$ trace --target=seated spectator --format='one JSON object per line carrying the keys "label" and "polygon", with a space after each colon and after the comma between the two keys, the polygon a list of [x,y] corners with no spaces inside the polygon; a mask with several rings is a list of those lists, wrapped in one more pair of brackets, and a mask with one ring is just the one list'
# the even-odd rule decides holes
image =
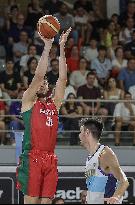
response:
{"label": "seated spectator", "polygon": [[28,46],[29,45],[28,42],[28,36],[27,32],[23,31],[21,31],[20,34],[20,40],[19,42],[14,44],[13,47],[14,62],[16,62],[20,61],[22,56],[27,54]]}
{"label": "seated spectator", "polygon": [[40,38],[37,30],[35,30],[34,32],[34,36],[33,39],[34,37],[33,41],[37,49],[37,53],[38,55],[42,55],[43,50],[44,46],[44,43],[42,39]]}
{"label": "seated spectator", "polygon": [[49,87],[54,88],[56,85],[57,79],[58,81],[59,73],[59,61],[57,59],[53,59],[52,61],[51,59],[51,71],[47,73],[47,77],[49,85]]}
{"label": "seated spectator", "polygon": [[81,203],[82,204],[87,204],[87,191],[85,190],[83,191],[82,191],[80,195]]}
{"label": "seated spectator", "polygon": [[72,72],[71,76],[70,77],[70,83],[75,89],[76,90],[81,86],[86,84],[87,81],[86,80],[87,75],[89,72],[87,69],[87,63],[86,59],[82,58],[80,59],[79,70]]}
{"label": "seated spectator", "polygon": [[70,72],[74,72],[72,71],[78,70],[79,66],[79,59],[80,61],[79,56],[79,50],[77,46],[73,46],[71,51],[71,55],[68,59],[67,57],[67,63],[69,73]]}
{"label": "seated spectator", "polygon": [[[12,102],[12,104],[11,104],[9,112],[12,117],[11,116],[11,121],[9,127],[11,128],[9,129],[15,131],[18,130],[24,130],[24,124],[22,119],[20,115],[21,115],[21,109],[22,103],[19,101],[14,101],[16,102]],[[24,88],[20,88],[18,91],[18,95],[17,99],[22,99],[24,93],[26,89]],[[11,144],[14,145],[15,143],[14,133],[15,132],[11,133]]]}
{"label": "seated spectator", "polygon": [[107,28],[106,29],[106,33],[104,41],[104,45],[108,48],[112,46],[112,36],[116,34],[115,27],[115,25],[113,21],[110,21],[108,24]]}
{"label": "seated spectator", "polygon": [[74,10],[75,12],[78,8],[82,7],[85,11],[89,12],[93,10],[93,7],[91,2],[87,0],[77,0],[76,2],[75,0],[74,6]]}
{"label": "seated spectator", "polygon": [[[104,99],[107,100],[120,100],[124,99],[124,91],[120,89],[117,87],[117,83],[115,79],[113,78],[109,78],[107,83],[106,90],[104,92]],[[106,107],[108,111],[109,115],[113,115],[116,103],[114,102],[110,102],[106,104]]]}
{"label": "seated spectator", "polygon": [[[66,102],[62,107],[61,110],[61,114],[65,116],[66,115],[63,120],[64,130],[68,130],[75,131],[79,130],[79,115],[82,115],[83,113],[82,107],[77,103],[73,101],[74,99],[75,101],[76,97],[74,94],[70,93],[67,98],[67,100],[71,100],[70,102]],[[70,145],[77,145],[78,143],[78,133],[72,133],[71,131],[70,140]]]}
{"label": "seated spectator", "polygon": [[93,60],[94,60],[98,57],[98,53],[97,42],[93,37],[90,41],[90,45],[86,46],[87,47],[82,47],[82,53],[81,53],[84,58],[86,58],[87,61],[90,62]]}
{"label": "seated spectator", "polygon": [[112,66],[111,62],[107,57],[106,59],[107,50],[106,52],[106,47],[102,46],[100,46],[98,50],[99,54],[97,58],[96,59],[92,61],[91,65],[91,69],[96,70],[97,75],[99,83],[102,86],[104,86],[107,80],[110,75],[110,70],[111,72]]}
{"label": "seated spectator", "polygon": [[[129,17],[134,19],[135,21],[135,2],[131,0],[132,1],[126,1],[126,4],[128,2],[127,6],[126,7],[127,9],[123,11],[125,12],[122,12],[119,18],[119,21],[122,26],[126,24],[125,23],[126,21]],[[125,3],[124,1],[123,3]]]}
{"label": "seated spectator", "polygon": [[40,17],[41,17],[45,14],[44,13],[41,7],[40,8],[39,0],[31,0],[27,7],[27,15],[26,22],[27,26],[28,26],[32,28],[34,30],[36,29],[37,23]]}
{"label": "seated spectator", "polygon": [[7,30],[11,29],[9,28],[16,25],[17,23],[17,18],[19,14],[19,8],[17,4],[13,4],[15,5],[12,5],[9,9],[8,13],[6,13],[7,18],[6,22],[7,26]]}
{"label": "seated spectator", "polygon": [[[60,11],[54,15],[58,20],[59,21],[61,26],[61,30],[60,32],[66,31],[69,27],[72,27],[72,30],[71,35],[73,38],[76,45],[78,42],[78,33],[75,29],[74,19],[72,15],[68,13],[68,6],[64,3],[63,3],[60,8]],[[59,35],[57,35],[57,37],[56,41],[58,41],[59,37]]]}
{"label": "seated spectator", "polygon": [[[87,75],[87,84],[82,86],[78,88],[77,95],[78,98],[82,100],[96,100],[101,98],[101,94],[100,89],[94,86],[94,84],[96,77],[94,72],[89,72]],[[106,109],[102,109],[100,106],[100,102],[81,102],[82,108],[83,106],[84,114],[87,115],[95,115],[99,113],[103,115],[104,116],[108,115],[107,114],[107,110]]]}
{"label": "seated spectator", "polygon": [[132,85],[129,89],[129,93],[132,95],[132,99],[135,100],[135,84],[133,87]]}
{"label": "seated spectator", "polygon": [[74,45],[74,39],[71,37],[70,37],[67,42],[65,49],[65,53],[67,59],[68,58],[71,56],[71,51]]}
{"label": "seated spectator", "polygon": [[55,59],[59,60],[58,53],[58,48],[57,44],[53,43],[52,47],[49,54],[49,58],[48,61],[49,59],[48,72],[51,71],[52,67],[51,69],[51,62],[54,58]]}
{"label": "seated spectator", "polygon": [[64,199],[60,198],[55,198],[54,200],[53,198],[52,204],[65,204]]}
{"label": "seated spectator", "polygon": [[22,69],[22,71],[25,71],[27,67],[27,63],[29,59],[29,58],[34,57],[39,61],[40,57],[41,56],[37,55],[37,50],[35,45],[34,44],[30,44],[28,47],[28,54],[25,55],[21,57],[20,64],[20,65]]}
{"label": "seated spectator", "polygon": [[7,94],[12,98],[16,98],[18,94],[18,89],[19,89],[21,85],[21,81],[20,74],[15,72],[14,69],[14,64],[13,60],[8,59],[6,62],[6,70],[2,72],[1,71],[0,78],[0,86],[3,92],[9,93]]}
{"label": "seated spectator", "polygon": [[121,89],[126,91],[127,93],[130,87],[135,85],[135,59],[133,58],[132,58],[128,60],[128,64],[127,67],[121,70],[119,75],[118,78],[120,85],[120,87]]}
{"label": "seated spectator", "polygon": [[75,18],[74,16],[75,23],[75,27],[77,30],[79,34],[79,36],[81,36],[82,41],[85,42],[86,45],[89,41],[92,34],[93,28],[91,24],[90,24],[88,20],[89,20],[89,17],[87,13],[84,9],[83,7],[79,7],[76,11]]}
{"label": "seated spectator", "polygon": [[107,53],[109,54],[107,54],[109,59],[112,60],[114,60],[116,56],[115,57],[115,52],[116,50],[119,46],[119,40],[117,35],[113,35],[112,38],[112,45],[109,47]]}
{"label": "seated spectator", "polygon": [[17,24],[11,26],[8,32],[8,40],[9,44],[13,45],[13,43],[15,43],[19,41],[20,39],[19,40],[20,36],[20,33],[23,31],[27,32],[27,33],[30,39],[32,36],[32,29],[27,27],[25,24],[25,18],[23,14],[19,14],[17,18]]}
{"label": "seated spectator", "polygon": [[68,76],[67,83],[65,91],[64,100],[66,100],[69,94],[72,93],[76,96],[76,92],[73,86],[71,85],[70,84],[70,79],[69,81],[70,77],[71,76]]}
{"label": "seated spectator", "polygon": [[62,1],[58,0],[46,0],[43,6],[43,9],[45,14],[49,14],[54,15],[52,14],[58,13],[62,3]]}
{"label": "seated spectator", "polygon": [[127,67],[127,61],[128,60],[124,59],[124,51],[122,47],[117,47],[115,51],[115,58],[112,62],[112,68],[113,66],[112,73],[112,77],[118,77],[119,72],[120,74],[121,69]]}
{"label": "seated spectator", "polygon": [[134,56],[135,56],[135,31],[133,31],[132,36],[132,41],[131,42],[126,44],[124,48],[125,50],[125,52],[130,51],[131,55]]}
{"label": "seated spectator", "polygon": [[115,13],[113,15],[112,13],[111,20],[115,25],[116,36],[117,35],[118,35],[121,29],[121,27],[119,21],[119,15]]}
{"label": "seated spectator", "polygon": [[[0,144],[3,145],[4,145],[5,141],[6,133],[2,132],[2,131],[6,130],[6,127],[4,115],[6,114],[6,106],[5,102],[4,102],[0,100]],[[3,97],[2,92],[0,92],[0,99],[4,98]]]}
{"label": "seated spectator", "polygon": [[28,69],[25,73],[24,71],[23,81],[24,87],[27,89],[31,83],[34,77],[35,73],[38,63],[37,59],[35,57],[31,57],[28,61],[27,65]]}
{"label": "seated spectator", "polygon": [[135,105],[131,103],[132,98],[130,93],[125,93],[124,101],[125,100],[128,102],[122,103],[117,104],[114,112],[115,126],[115,132],[116,130],[115,137],[115,145],[118,146],[120,145],[120,140],[121,132],[126,126],[126,129],[132,129],[134,131],[133,134],[133,144],[135,147]]}
{"label": "seated spectator", "polygon": [[119,37],[119,41],[124,45],[131,42],[132,40],[132,34],[135,29],[134,26],[134,19],[130,17],[129,17],[126,22],[126,26],[120,33]]}

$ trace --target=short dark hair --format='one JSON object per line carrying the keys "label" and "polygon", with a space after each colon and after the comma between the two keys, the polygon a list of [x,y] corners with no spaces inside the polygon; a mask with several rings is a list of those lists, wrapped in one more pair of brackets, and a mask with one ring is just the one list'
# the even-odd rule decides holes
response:
{"label": "short dark hair", "polygon": [[53,62],[55,62],[59,63],[59,60],[55,58],[51,60],[50,64],[52,65]]}
{"label": "short dark hair", "polygon": [[95,71],[91,71],[87,74],[87,78],[92,75],[92,76],[96,76],[97,75],[93,72]]}
{"label": "short dark hair", "polygon": [[107,50],[106,46],[101,45],[98,47],[98,51],[107,51]]}
{"label": "short dark hair", "polygon": [[81,126],[82,126],[86,129],[87,129],[92,133],[93,137],[94,138],[98,140],[101,138],[103,132],[104,126],[102,121],[103,120],[95,117],[93,118],[86,118],[81,120],[80,125]]}
{"label": "short dark hair", "polygon": [[59,201],[63,201],[64,203],[64,199],[63,199],[59,197],[58,197],[54,199],[53,198],[52,204],[55,204]]}

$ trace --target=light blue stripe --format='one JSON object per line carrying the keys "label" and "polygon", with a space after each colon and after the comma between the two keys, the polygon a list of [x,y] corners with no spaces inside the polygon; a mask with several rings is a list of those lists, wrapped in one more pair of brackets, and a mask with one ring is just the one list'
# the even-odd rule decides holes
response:
{"label": "light blue stripe", "polygon": [[108,177],[107,176],[103,177],[91,176],[93,177],[88,178],[86,182],[88,190],[88,191],[95,192],[100,192],[105,193],[105,189],[108,179]]}

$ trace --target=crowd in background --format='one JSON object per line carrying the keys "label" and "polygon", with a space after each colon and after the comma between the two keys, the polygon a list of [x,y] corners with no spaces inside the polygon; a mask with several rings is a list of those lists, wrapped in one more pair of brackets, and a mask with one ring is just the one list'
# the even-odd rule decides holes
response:
{"label": "crowd in background", "polygon": [[[108,122],[109,116],[114,116],[114,124],[113,128],[116,132],[115,137],[115,145],[120,145],[120,132],[122,128],[135,131],[135,105],[130,101],[135,99],[135,1],[127,1],[125,8],[121,14],[114,13],[110,19],[105,18],[100,9],[99,1],[76,0],[73,6],[73,9],[68,7],[68,5],[59,0],[43,0],[41,6],[39,0],[32,0],[27,6],[27,13],[24,17],[21,8],[16,1],[11,0],[5,9],[5,15],[0,16],[0,98],[6,99],[6,102],[0,101],[0,130],[10,129],[11,130],[23,130],[24,126],[20,116],[21,110],[21,102],[17,101],[11,102],[10,99],[21,99],[24,92],[30,84],[34,76],[36,68],[44,47],[43,41],[39,38],[37,30],[37,23],[40,17],[51,14],[57,17],[61,25],[60,34],[72,26],[72,31],[67,43],[65,50],[66,54],[68,71],[68,77],[67,86],[64,99],[69,101],[64,103],[59,114],[64,116],[60,120],[60,130],[79,130],[78,123],[80,116],[91,116],[95,115],[103,117],[104,122]],[[53,90],[59,76],[59,33],[56,37],[49,55],[49,64],[47,76],[51,91]],[[0,135],[1,145],[9,143],[14,144],[14,133],[8,135],[1,131]],[[78,133],[71,133],[70,140],[70,145],[78,145]],[[112,103],[101,103],[100,99],[112,100]],[[126,100],[129,102],[116,103],[117,100]],[[133,145],[135,145],[135,134],[133,134]],[[75,98],[82,101],[74,102]],[[87,102],[90,100],[97,100],[94,102]],[[11,115],[11,117],[4,117],[4,115]]]}

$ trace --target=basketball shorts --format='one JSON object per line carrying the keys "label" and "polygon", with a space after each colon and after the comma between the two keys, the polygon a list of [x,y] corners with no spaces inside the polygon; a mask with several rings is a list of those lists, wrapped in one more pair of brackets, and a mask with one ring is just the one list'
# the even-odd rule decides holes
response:
{"label": "basketball shorts", "polygon": [[50,199],[54,198],[55,192],[56,194],[56,189],[58,181],[57,158],[54,154],[55,153],[50,153],[43,151],[35,150],[31,150],[33,151],[23,153],[20,158],[20,162],[17,168],[16,176],[17,178],[17,189],[23,192],[23,194],[29,196],[33,197],[46,198],[50,198]]}

